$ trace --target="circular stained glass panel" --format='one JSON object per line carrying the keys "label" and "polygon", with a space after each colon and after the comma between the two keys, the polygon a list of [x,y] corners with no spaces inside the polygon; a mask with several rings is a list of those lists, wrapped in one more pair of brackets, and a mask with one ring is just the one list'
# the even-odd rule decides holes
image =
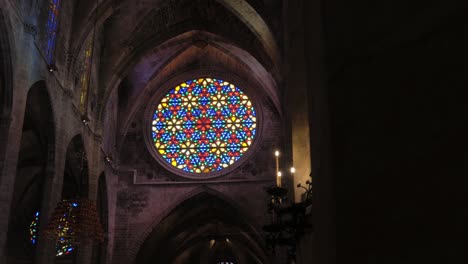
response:
{"label": "circular stained glass panel", "polygon": [[168,92],[161,100],[153,113],[151,129],[152,140],[157,152],[163,160],[172,166],[185,172],[199,174],[219,171],[232,165],[242,157],[252,144],[256,133],[257,115],[252,103],[246,94],[233,84],[219,79],[209,78],[201,78],[185,81]]}

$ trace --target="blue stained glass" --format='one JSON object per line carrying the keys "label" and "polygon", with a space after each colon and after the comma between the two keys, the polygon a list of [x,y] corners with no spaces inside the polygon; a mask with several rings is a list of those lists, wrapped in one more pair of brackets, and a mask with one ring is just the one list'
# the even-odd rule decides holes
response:
{"label": "blue stained glass", "polygon": [[230,131],[224,131],[223,133],[222,131],[221,138],[221,139],[226,140],[229,138],[230,138]]}
{"label": "blue stained glass", "polygon": [[182,127],[187,128],[194,128],[195,124],[195,122],[191,121],[186,121],[182,126]]}
{"label": "blue stained glass", "polygon": [[226,107],[222,109],[222,115],[227,116],[229,116],[231,113],[230,109]]}
{"label": "blue stained glass", "polygon": [[199,131],[195,131],[194,133],[193,131],[192,138],[192,139],[196,140],[200,140],[201,138],[201,133]]}
{"label": "blue stained glass", "polygon": [[158,154],[170,164],[184,171],[195,173],[207,173],[227,167],[242,156],[254,140],[254,133],[256,125],[255,112],[253,107],[247,96],[236,86],[222,80],[210,78],[201,78],[187,81],[177,86],[166,94],[156,108],[152,123],[153,139]]}
{"label": "blue stained glass", "polygon": [[195,87],[192,91],[193,94],[196,95],[200,94],[202,89],[201,88],[200,86],[195,86]]}
{"label": "blue stained glass", "polygon": [[172,115],[172,111],[166,110],[167,111],[163,111],[163,116],[166,118],[170,118]]}
{"label": "blue stained glass", "polygon": [[202,112],[200,111],[202,110],[196,109],[192,111],[194,117],[201,117]]}
{"label": "blue stained glass", "polygon": [[209,89],[207,89],[210,94],[213,94],[217,92],[217,90],[215,86],[213,85],[211,85],[207,87]]}
{"label": "blue stained glass", "polygon": [[159,131],[160,130],[164,128],[164,123],[160,122],[157,122],[156,127]]}
{"label": "blue stained glass", "polygon": [[212,108],[210,108],[209,110],[208,108],[207,115],[211,117],[212,117],[216,115],[216,110]]}
{"label": "blue stained glass", "polygon": [[53,64],[54,60],[54,54],[56,42],[58,25],[60,5],[60,0],[49,0],[49,4],[47,24],[46,34],[47,36],[47,43],[45,52],[45,56],[48,64]]}
{"label": "blue stained glass", "polygon": [[179,132],[176,137],[177,140],[186,140],[186,136],[183,132]]}
{"label": "blue stained glass", "polygon": [[172,137],[168,134],[163,134],[162,137],[162,139],[166,141],[170,140],[170,137]]}
{"label": "blue stained glass", "polygon": [[207,140],[208,138],[211,142],[211,140],[215,140],[216,138],[216,133],[214,132],[211,132],[207,133]]}
{"label": "blue stained glass", "polygon": [[38,235],[39,218],[39,211],[37,211],[34,213],[34,217],[30,224],[29,228],[30,238],[31,243],[34,245],[36,244]]}

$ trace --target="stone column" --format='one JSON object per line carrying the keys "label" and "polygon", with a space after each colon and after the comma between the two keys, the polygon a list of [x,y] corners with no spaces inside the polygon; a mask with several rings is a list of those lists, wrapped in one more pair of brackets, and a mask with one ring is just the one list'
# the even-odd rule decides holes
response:
{"label": "stone column", "polygon": [[324,53],[323,44],[324,42],[322,16],[323,10],[322,5],[323,1],[315,0],[303,0],[304,5],[301,12],[304,14],[304,32],[307,84],[309,107],[309,118],[311,126],[310,133],[310,139],[312,167],[313,199],[312,222],[314,226],[313,242],[312,246],[313,258],[311,261],[318,264],[332,264],[336,262],[336,246],[335,241],[336,233],[335,220],[334,181],[333,183],[334,175],[332,169],[332,157],[331,153],[332,149],[330,132],[329,101],[326,88],[324,84],[326,76],[324,70]]}
{"label": "stone column", "polygon": [[[85,143],[86,147],[87,156],[88,162],[88,199],[96,202],[97,194],[97,190],[99,174],[100,162],[100,143],[93,135],[90,131],[88,127],[83,126],[84,133],[83,134],[84,139],[88,144]],[[91,264],[93,255],[93,244],[96,242],[90,239],[85,239],[80,243],[77,254],[77,263],[84,264]]]}
{"label": "stone column", "polygon": [[63,124],[56,124],[57,128],[55,138],[55,158],[53,167],[48,166],[47,171],[47,177],[44,190],[44,197],[42,203],[42,215],[40,221],[38,244],[36,251],[36,263],[43,264],[54,263],[55,255],[55,241],[47,239],[42,235],[45,228],[57,204],[61,199],[64,172],[67,147],[67,141],[66,131],[63,127]]}
{"label": "stone column", "polygon": [[8,116],[4,116],[6,117],[0,117],[0,168],[0,183],[2,182],[1,177],[4,165],[4,161],[6,152],[6,147],[8,143],[8,134],[10,126],[12,119]]}
{"label": "stone column", "polygon": [[[300,182],[303,186],[306,180],[310,179],[311,168],[309,122],[309,116],[308,89],[306,68],[304,34],[304,20],[302,14],[303,5],[301,1],[284,1],[285,31],[285,84],[286,88],[285,95],[285,105],[284,109],[291,126],[291,132],[292,164],[295,168],[296,172],[293,176],[293,189],[295,202],[301,201],[303,190],[294,187]],[[285,174],[290,175],[288,163],[283,170]]]}
{"label": "stone column", "polygon": [[[0,148],[2,148],[4,155],[1,154],[0,169],[0,212],[2,212],[0,216],[0,263],[6,263],[6,247],[11,198],[13,194],[18,158],[21,141],[23,123],[28,85],[28,68],[23,65],[27,65],[30,58],[30,52],[23,52],[24,56],[16,59],[17,65],[24,66],[13,69],[13,94],[11,116],[11,120],[5,119],[2,122],[2,135]],[[27,43],[29,35],[25,35],[19,30],[17,38],[19,43]],[[28,50],[31,46],[26,45],[24,46],[18,46],[16,50]]]}
{"label": "stone column", "polygon": [[[10,210],[10,205],[13,194],[18,159],[19,149],[20,148],[23,122],[23,118],[16,118],[11,120],[9,128],[7,129],[5,138],[9,140],[1,147],[4,147],[5,154],[2,160],[3,165],[0,177],[0,211],[2,212],[0,215],[0,263],[6,263],[7,252],[6,252]],[[25,100],[21,100],[22,104],[16,104],[13,109],[13,113],[16,117],[24,115]],[[25,97],[19,94],[17,99],[21,96]]]}

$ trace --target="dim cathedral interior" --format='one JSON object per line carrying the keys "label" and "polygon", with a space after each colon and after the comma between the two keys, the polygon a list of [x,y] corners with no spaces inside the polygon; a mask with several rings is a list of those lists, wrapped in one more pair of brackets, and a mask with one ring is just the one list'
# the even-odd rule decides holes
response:
{"label": "dim cathedral interior", "polygon": [[465,246],[460,243],[466,236],[465,178],[467,171],[467,120],[466,107],[468,27],[466,1],[419,1],[263,0],[0,0],[0,263],[139,263],[275,264],[292,263],[467,263]]}

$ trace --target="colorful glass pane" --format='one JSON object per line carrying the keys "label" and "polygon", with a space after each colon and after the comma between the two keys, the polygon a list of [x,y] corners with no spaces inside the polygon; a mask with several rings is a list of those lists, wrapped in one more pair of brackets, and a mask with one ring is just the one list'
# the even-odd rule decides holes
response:
{"label": "colorful glass pane", "polygon": [[74,247],[72,237],[74,237],[74,230],[70,227],[73,226],[72,222],[76,220],[70,216],[77,214],[72,214],[72,211],[78,208],[78,203],[74,202],[70,202],[69,207],[68,205],[68,210],[64,212],[63,217],[60,218],[58,228],[57,226],[59,236],[56,242],[56,256],[61,256],[70,254],[74,251]]}
{"label": "colorful glass pane", "polygon": [[59,14],[60,4],[60,0],[48,0],[48,15],[46,31],[47,39],[46,38],[47,44],[46,42],[45,56],[48,64],[52,64],[53,62],[57,36],[58,26]]}
{"label": "colorful glass pane", "polygon": [[241,91],[237,86],[223,80],[210,78],[199,78],[182,83],[171,90],[163,97],[154,112],[151,131],[154,146],[161,157],[168,163],[174,167],[189,173],[207,173],[218,171],[231,165],[240,159],[252,144],[256,134],[257,116],[252,103],[246,94]]}
{"label": "colorful glass pane", "polygon": [[39,225],[39,211],[36,211],[34,215],[34,217],[29,227],[30,239],[31,242],[34,246],[37,242],[38,231]]}
{"label": "colorful glass pane", "polygon": [[81,86],[80,105],[80,109],[82,113],[85,113],[87,109],[88,92],[89,86],[89,78],[91,74],[91,62],[93,50],[93,41],[89,41],[89,42],[84,53],[83,63],[81,77],[80,76]]}

